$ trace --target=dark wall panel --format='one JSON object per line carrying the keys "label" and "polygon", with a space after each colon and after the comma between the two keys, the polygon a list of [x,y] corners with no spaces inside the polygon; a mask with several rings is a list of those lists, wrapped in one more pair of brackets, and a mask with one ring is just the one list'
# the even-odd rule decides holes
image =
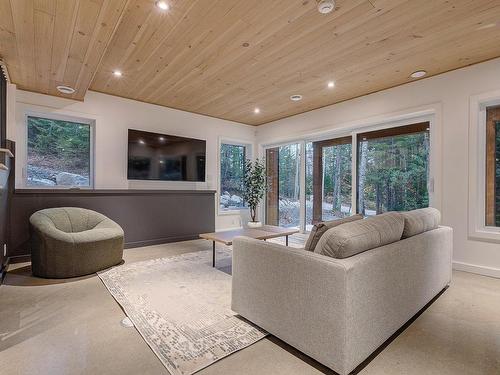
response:
{"label": "dark wall panel", "polygon": [[[4,254],[4,244],[9,244],[9,229],[10,231],[9,220],[10,202],[9,197],[14,185],[14,173],[12,172],[14,167],[14,159],[7,157],[4,153],[0,153],[0,162],[4,163],[8,168],[8,170],[0,170],[0,270],[3,271],[7,258]],[[15,143],[6,140],[6,148],[10,149],[15,154]]]}
{"label": "dark wall panel", "polygon": [[215,191],[180,191],[164,190],[160,191],[152,190],[109,190],[71,191],[16,190],[12,195],[10,246],[9,256],[15,256],[29,254],[28,242],[29,238],[29,218],[31,214],[38,210],[51,207],[62,207],[66,206],[81,207],[97,211],[109,217],[121,225],[124,230],[126,247],[136,247],[198,238],[199,233],[215,231]]}

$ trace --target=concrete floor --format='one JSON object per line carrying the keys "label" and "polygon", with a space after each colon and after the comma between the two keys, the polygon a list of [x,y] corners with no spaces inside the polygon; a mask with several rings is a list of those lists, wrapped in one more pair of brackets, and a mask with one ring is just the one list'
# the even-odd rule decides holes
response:
{"label": "concrete floor", "polygon": [[[0,290],[0,374],[107,374],[165,374],[169,374],[135,329],[121,327],[120,322],[125,315],[97,276],[66,280],[47,280],[31,277],[29,265],[17,265],[11,268]],[[454,272],[454,279],[450,288],[358,373],[363,375],[500,374],[500,280],[461,272]],[[200,375],[240,375],[255,374],[292,375],[335,374],[326,368],[275,338],[270,337],[228,357],[199,372]],[[209,250],[212,244],[200,240],[194,241],[126,250],[124,258],[129,262],[178,254],[190,251]]]}

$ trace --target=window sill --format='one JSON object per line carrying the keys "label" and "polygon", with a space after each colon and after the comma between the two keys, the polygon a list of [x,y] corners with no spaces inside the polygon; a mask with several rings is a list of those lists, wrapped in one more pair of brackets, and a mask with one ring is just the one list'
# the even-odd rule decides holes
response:
{"label": "window sill", "polygon": [[500,243],[500,228],[492,227],[485,227],[483,228],[475,229],[470,231],[468,237],[469,240],[485,242]]}
{"label": "window sill", "polygon": [[218,209],[218,216],[226,216],[237,215],[241,215],[241,212],[249,209],[247,208],[243,208],[239,209],[223,210]]}
{"label": "window sill", "polygon": [[94,187],[90,186],[86,187],[81,186],[77,187],[77,186],[72,187],[60,186],[55,185],[53,186],[24,186],[16,187],[16,190],[38,190],[51,191],[49,190],[63,191],[68,190],[66,191],[94,190]]}

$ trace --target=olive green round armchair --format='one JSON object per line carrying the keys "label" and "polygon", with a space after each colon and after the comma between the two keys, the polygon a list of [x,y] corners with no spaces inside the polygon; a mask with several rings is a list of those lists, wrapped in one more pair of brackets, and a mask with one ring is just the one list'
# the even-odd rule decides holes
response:
{"label": "olive green round armchair", "polygon": [[70,207],[43,209],[36,212],[30,217],[31,231],[31,249],[32,271],[35,276],[50,278],[65,278],[85,275],[117,265],[122,261],[124,238],[124,232],[118,224],[100,213],[82,208]]}

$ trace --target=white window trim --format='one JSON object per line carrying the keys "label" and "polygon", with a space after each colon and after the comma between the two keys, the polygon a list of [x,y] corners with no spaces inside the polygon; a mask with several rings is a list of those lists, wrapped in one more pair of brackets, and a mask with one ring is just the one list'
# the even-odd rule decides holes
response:
{"label": "white window trim", "polygon": [[486,226],[486,201],[485,197],[486,163],[486,108],[491,106],[500,105],[500,90],[473,96],[470,99],[469,143],[469,173],[468,216],[468,235],[469,239],[490,242],[496,242],[500,243],[500,227],[496,227]]}
{"label": "white window trim", "polygon": [[244,208],[231,210],[224,210],[220,208],[221,182],[221,150],[222,144],[226,144],[240,146],[246,147],[245,148],[246,159],[254,160],[254,149],[254,144],[246,140],[222,137],[219,137],[218,141],[217,156],[217,192],[216,196],[217,214],[219,216],[235,215],[239,215],[243,211],[248,210],[248,208]]}
{"label": "white window trim", "polygon": [[[357,144],[357,134],[372,131],[408,125],[426,121],[430,123],[430,161],[429,184],[429,206],[442,210],[442,103],[434,103],[426,106],[364,119],[338,125],[333,129],[329,127],[303,134],[299,136],[281,139],[274,143],[258,143],[259,155],[264,158],[267,149],[294,143],[306,144],[306,142],[317,141],[348,136],[352,136],[353,149],[352,168],[352,196],[353,212],[357,212],[357,166],[356,162]],[[300,229],[305,231],[305,210],[301,210]],[[260,220],[264,222],[266,206],[263,202],[260,212]],[[305,192],[305,171],[304,177],[301,181],[300,191]],[[301,197],[301,202],[306,200]],[[305,161],[305,147],[304,156]]]}
{"label": "white window trim", "polygon": [[[24,189],[43,190],[68,190],[72,189],[87,190],[93,190],[95,185],[95,120],[87,118],[70,115],[32,111],[24,111],[23,123],[25,135],[24,154],[24,164],[22,167],[22,183],[20,188]],[[27,184],[27,174],[28,152],[28,133],[27,129],[28,125],[28,116],[57,120],[80,123],[89,125],[90,129],[90,160],[89,183],[89,187],[75,186],[31,186]]]}

